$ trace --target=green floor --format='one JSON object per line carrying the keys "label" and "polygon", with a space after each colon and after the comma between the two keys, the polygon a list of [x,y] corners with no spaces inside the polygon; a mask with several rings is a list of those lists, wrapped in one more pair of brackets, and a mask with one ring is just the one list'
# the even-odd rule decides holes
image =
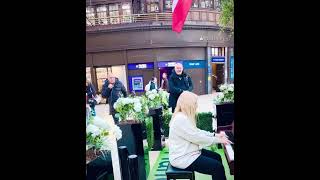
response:
{"label": "green floor", "polygon": [[[168,149],[166,148],[161,151],[159,156],[153,168],[152,170],[151,168],[148,178],[148,180],[166,180],[165,170],[166,170],[169,161],[168,154]],[[229,169],[224,153],[222,149],[217,149],[214,151],[218,153],[221,155],[225,169],[227,177],[227,180],[234,180],[234,179],[233,175],[230,175]],[[196,172],[195,174],[196,180],[211,180],[211,176],[199,173]]]}

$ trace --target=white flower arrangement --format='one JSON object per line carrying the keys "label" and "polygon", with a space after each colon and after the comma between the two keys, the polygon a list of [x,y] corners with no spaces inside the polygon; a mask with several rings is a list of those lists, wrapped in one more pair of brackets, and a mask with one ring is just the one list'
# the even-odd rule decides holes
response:
{"label": "white flower arrangement", "polygon": [[224,84],[219,87],[219,88],[221,92],[217,93],[217,94],[214,98],[214,102],[215,104],[228,103],[233,103],[234,101],[234,84]]}
{"label": "white flower arrangement", "polygon": [[113,107],[118,112],[117,115],[118,116],[120,121],[124,120],[128,120],[136,118],[136,114],[141,112],[143,107],[141,102],[141,98],[139,97],[129,97],[125,98],[121,97],[115,103]]}
{"label": "white flower arrangement", "polygon": [[149,91],[147,91],[146,94],[145,94],[148,100],[148,108],[156,108],[161,106],[161,100],[160,93],[156,92],[158,91],[154,89],[155,90]]}
{"label": "white flower arrangement", "polygon": [[169,103],[168,104],[169,100],[169,93],[167,91],[161,90],[160,89],[159,93],[161,101],[162,106],[164,106],[168,107]]}
{"label": "white flower arrangement", "polygon": [[115,103],[113,107],[117,112],[116,116],[118,116],[120,121],[127,120],[132,120],[145,121],[145,120],[148,115],[150,107],[151,108],[155,108],[163,106],[168,107],[169,95],[169,93],[165,91],[161,90],[157,91],[158,90],[154,90],[150,91],[147,91],[145,95],[141,96],[131,97],[124,98],[124,97],[119,98]]}
{"label": "white flower arrangement", "polygon": [[101,118],[97,116],[93,117],[89,120],[89,123],[86,129],[87,139],[87,149],[93,148],[96,150],[100,151],[104,151],[105,150],[110,151],[111,145],[112,142],[110,138],[110,134],[114,134],[117,140],[121,139],[122,137],[122,132],[118,126],[114,125],[110,125],[106,120]]}

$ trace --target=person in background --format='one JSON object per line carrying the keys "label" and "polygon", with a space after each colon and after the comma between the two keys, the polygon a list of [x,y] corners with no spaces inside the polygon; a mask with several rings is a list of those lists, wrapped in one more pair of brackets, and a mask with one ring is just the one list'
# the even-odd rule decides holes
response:
{"label": "person in background", "polygon": [[96,116],[95,108],[96,102],[95,98],[96,96],[96,91],[93,85],[89,79],[87,79],[86,82],[86,90],[87,98],[87,102],[89,105],[91,109],[93,117],[94,116]]}
{"label": "person in background", "polygon": [[178,99],[175,111],[169,124],[169,159],[170,164],[174,167],[187,170],[200,172],[200,173],[212,175],[212,179],[217,180],[226,180],[226,178],[223,163],[222,165],[222,160],[219,154],[202,148],[210,146],[216,143],[230,144],[231,143],[225,133],[212,133],[202,130],[198,129],[196,126],[196,113],[198,97],[197,95],[193,93],[188,91],[183,91]]}
{"label": "person in background", "polygon": [[108,77],[104,84],[102,88],[102,93],[101,93],[103,98],[107,98],[108,100],[109,108],[109,112],[113,117],[115,124],[117,124],[119,123],[119,119],[114,115],[117,113],[113,106],[116,101],[123,95],[125,97],[127,97],[127,93],[126,89],[121,81],[111,73],[110,74],[109,72]]}
{"label": "person in background", "polygon": [[150,82],[146,85],[145,90],[146,91],[152,91],[154,89],[158,90],[156,89],[158,89],[157,82],[157,78],[153,76],[151,80],[152,81],[148,81]]}
{"label": "person in background", "polygon": [[167,75],[166,73],[163,73],[162,76],[161,89],[167,91],[168,93],[169,89],[168,86],[169,86],[168,82]]}
{"label": "person in background", "polygon": [[193,84],[190,76],[187,75],[183,70],[183,65],[180,63],[176,63],[176,64],[172,73],[169,79],[169,93],[170,91],[169,100],[169,107],[173,108],[172,109],[172,112],[174,112],[176,105],[178,99],[180,95],[183,91],[192,91],[193,89]]}

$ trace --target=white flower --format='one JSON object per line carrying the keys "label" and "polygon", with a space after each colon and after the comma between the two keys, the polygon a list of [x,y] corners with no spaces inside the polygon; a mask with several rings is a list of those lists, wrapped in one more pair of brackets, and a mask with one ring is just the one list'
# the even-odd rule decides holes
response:
{"label": "white flower", "polygon": [[151,100],[153,100],[156,96],[153,94],[151,94],[147,97]]}
{"label": "white flower", "polygon": [[227,85],[223,84],[222,85],[221,84],[219,88],[221,91],[225,91],[223,90],[227,89]]}
{"label": "white flower", "polygon": [[106,130],[110,129],[110,126],[109,126],[107,121],[97,116],[95,116],[93,120],[93,124],[96,126]]}
{"label": "white flower", "polygon": [[121,129],[117,126],[115,124],[114,129],[115,135],[117,140],[121,139],[122,137],[122,133]]}
{"label": "white flower", "polygon": [[135,103],[140,103],[140,98],[136,97],[138,98],[134,98],[133,101]]}
{"label": "white flower", "polygon": [[112,145],[111,142],[112,144],[112,139],[111,138],[107,136],[108,137],[103,137],[102,140],[102,145],[100,149],[101,150],[111,150]]}
{"label": "white flower", "polygon": [[157,93],[157,91],[158,90],[154,89],[150,92],[155,93]]}
{"label": "white flower", "polygon": [[140,112],[142,109],[142,107],[140,103],[136,103],[135,102],[134,107],[135,112]]}
{"label": "white flower", "polygon": [[86,129],[87,134],[88,133],[92,133],[92,136],[95,137],[99,135],[100,135],[101,131],[98,127],[92,124],[89,124]]}

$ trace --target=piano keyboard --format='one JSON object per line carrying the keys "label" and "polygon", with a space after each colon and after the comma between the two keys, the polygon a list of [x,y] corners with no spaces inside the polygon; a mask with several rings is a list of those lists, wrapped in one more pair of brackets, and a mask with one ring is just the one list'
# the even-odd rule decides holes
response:
{"label": "piano keyboard", "polygon": [[[230,171],[230,174],[233,175],[234,173],[234,149],[233,151],[234,147],[234,144],[230,144],[228,145],[221,145],[223,146],[225,155],[227,159]],[[225,131],[225,133],[228,137],[229,140],[234,143],[234,138],[233,133],[229,131]]]}
{"label": "piano keyboard", "polygon": [[234,159],[234,152],[232,147],[229,143],[229,145],[225,145],[226,150],[230,160],[231,161],[235,160]]}

